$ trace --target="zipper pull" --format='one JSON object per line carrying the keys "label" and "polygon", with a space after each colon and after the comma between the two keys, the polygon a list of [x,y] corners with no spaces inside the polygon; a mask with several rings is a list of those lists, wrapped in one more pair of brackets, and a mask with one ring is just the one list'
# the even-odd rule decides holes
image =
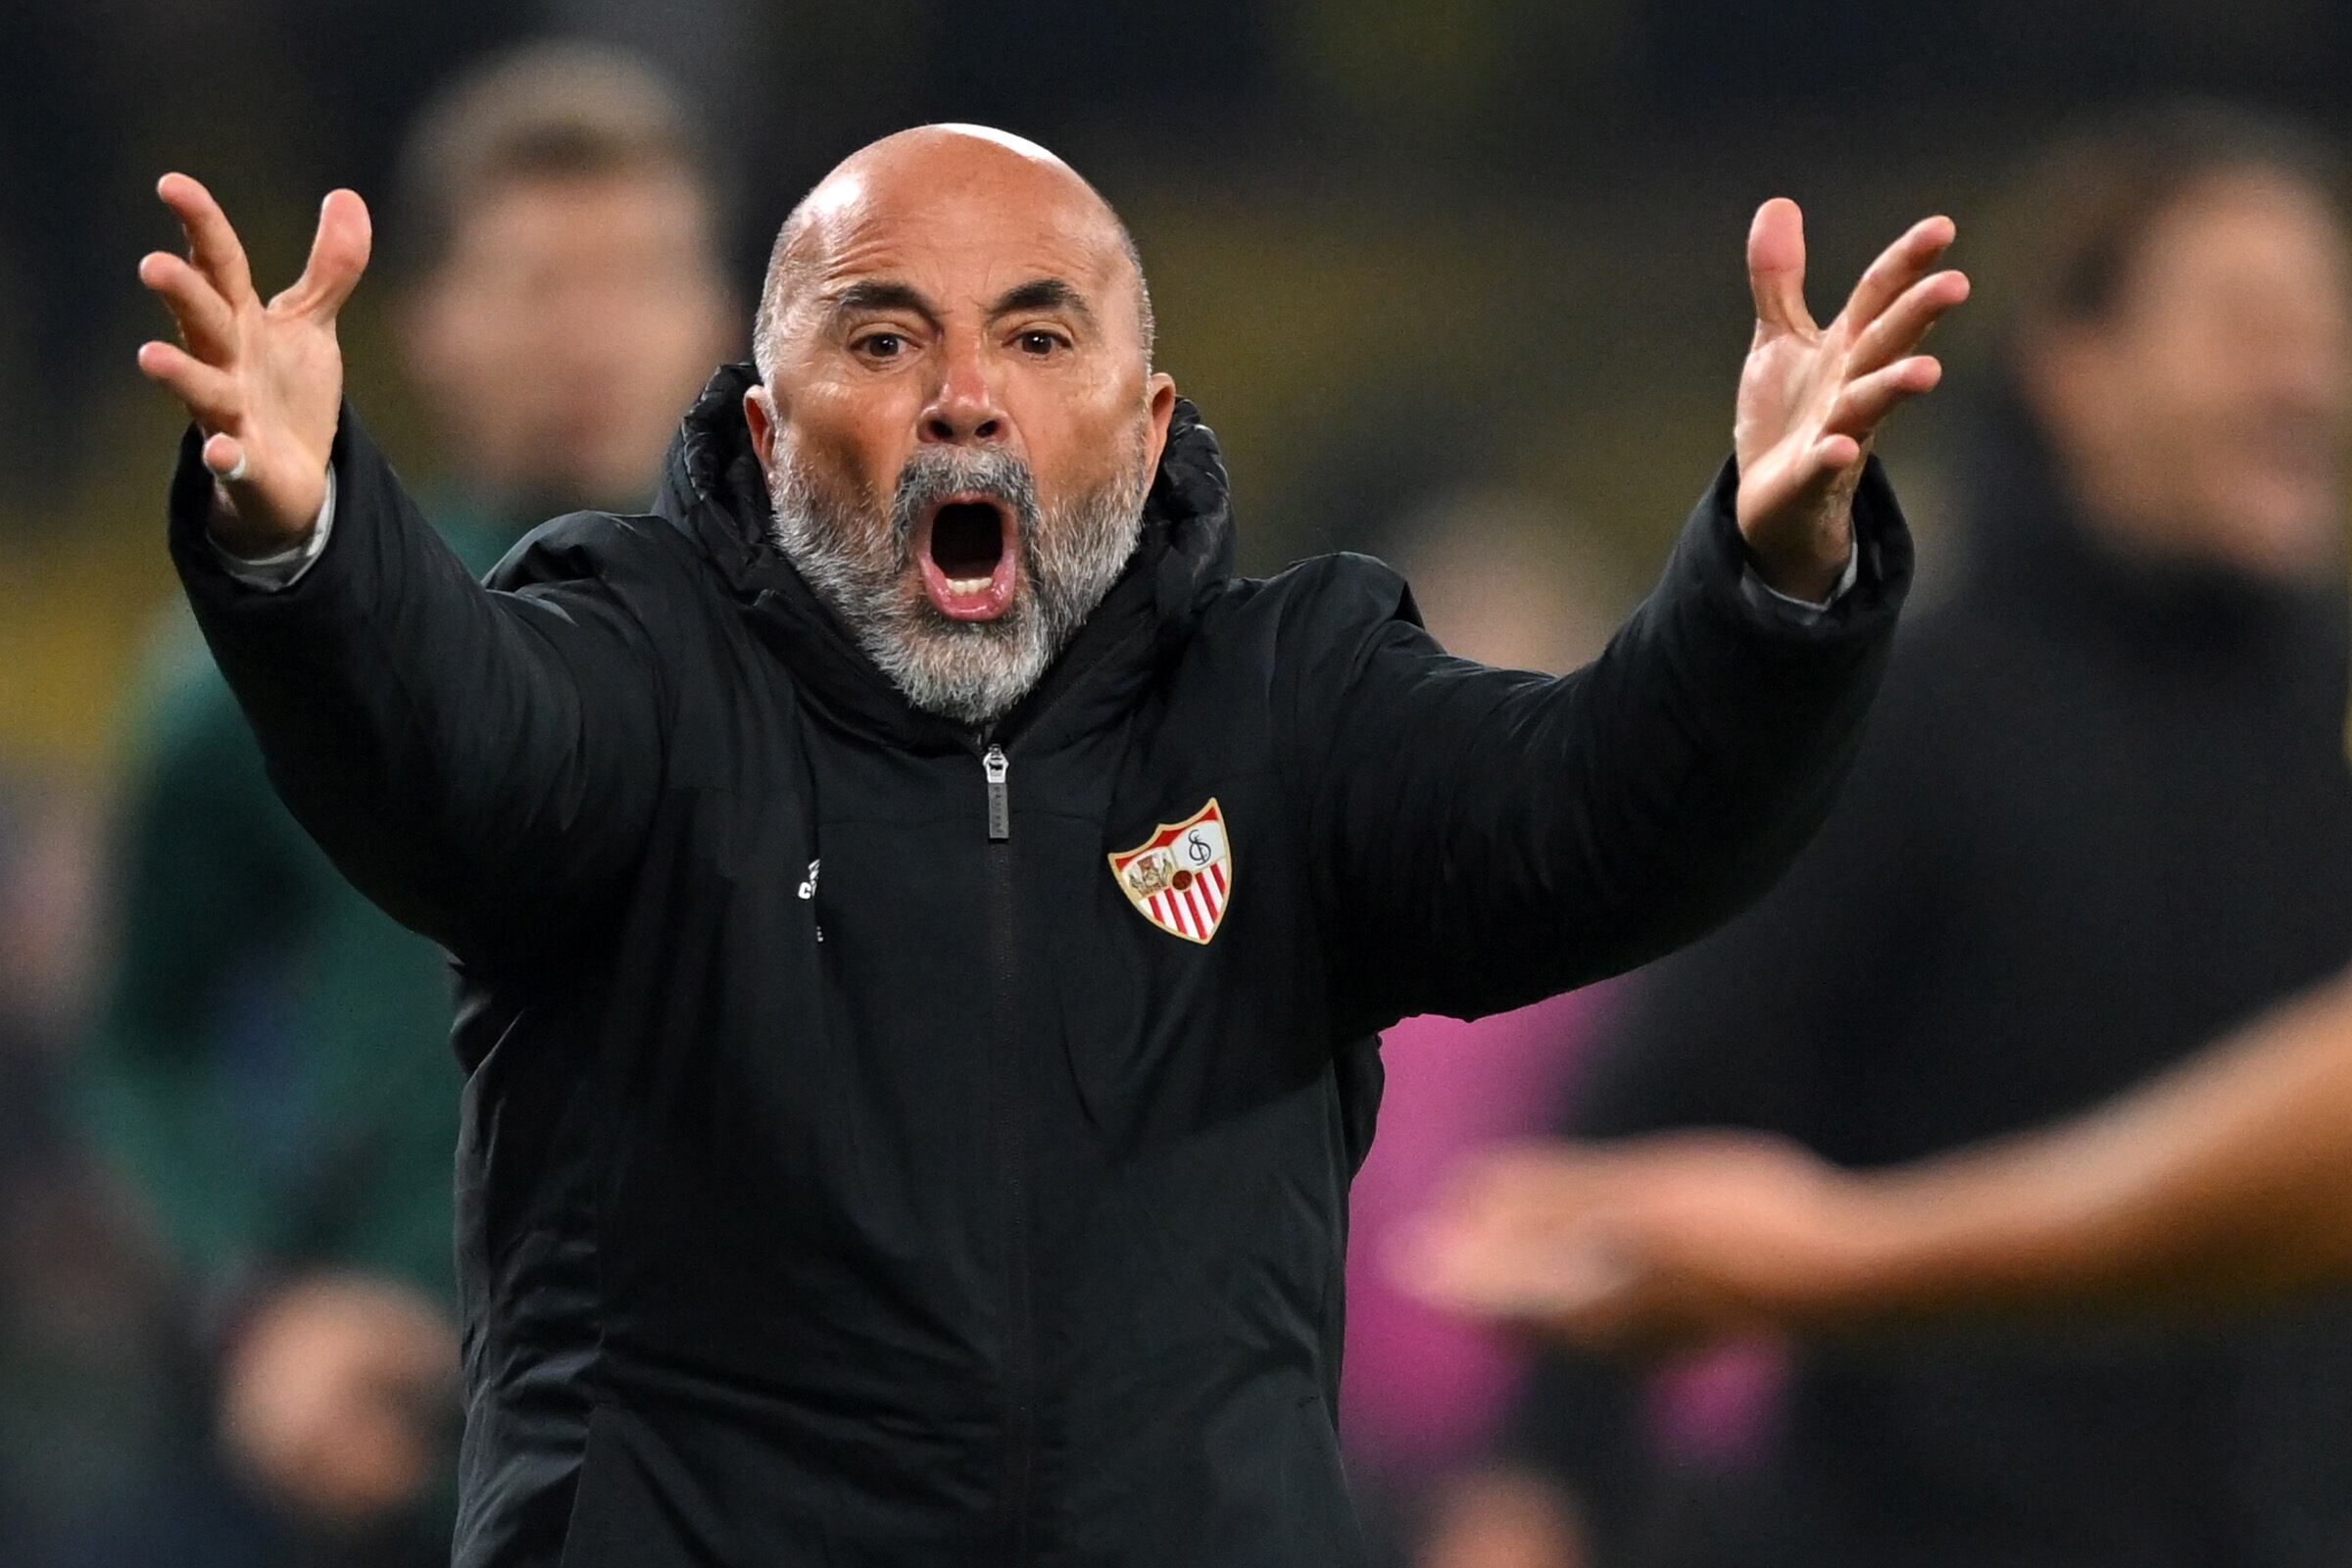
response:
{"label": "zipper pull", "polygon": [[987,787],[988,835],[990,842],[1001,842],[1009,840],[1008,759],[1002,746],[991,745],[982,759]]}

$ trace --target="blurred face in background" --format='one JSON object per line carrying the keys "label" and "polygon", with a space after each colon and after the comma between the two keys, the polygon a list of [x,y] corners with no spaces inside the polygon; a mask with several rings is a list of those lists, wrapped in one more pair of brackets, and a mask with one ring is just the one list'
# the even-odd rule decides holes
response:
{"label": "blurred face in background", "polygon": [[2266,575],[2298,576],[2327,571],[2339,559],[2352,408],[2352,325],[2346,318],[2352,276],[2340,220],[2320,194],[2285,174],[2224,172],[2194,184],[2157,216],[2142,237],[2110,311],[2094,320],[2055,326],[2031,346],[2026,381],[2079,502],[2092,521],[2135,549],[2222,560]]}
{"label": "blurred face in background", "polygon": [[710,198],[679,173],[653,169],[561,175],[514,175],[494,184],[455,223],[446,256],[417,289],[405,345],[411,373],[440,427],[461,481],[508,505],[561,510],[592,505],[631,511],[643,505],[676,421],[715,364],[727,356],[739,324],[720,274]]}

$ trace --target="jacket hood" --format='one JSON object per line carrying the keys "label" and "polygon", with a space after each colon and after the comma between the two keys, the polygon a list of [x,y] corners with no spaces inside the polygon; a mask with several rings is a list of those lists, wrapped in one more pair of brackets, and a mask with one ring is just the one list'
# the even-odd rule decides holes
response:
{"label": "jacket hood", "polygon": [[[690,408],[664,461],[654,511],[696,542],[738,597],[750,603],[763,635],[820,686],[819,696],[844,718],[881,727],[903,741],[961,734],[944,721],[913,713],[770,540],[771,503],[742,410],[744,396],[759,380],[754,366],[739,363],[720,367]],[[1126,665],[1151,664],[1189,635],[1201,595],[1232,576],[1237,537],[1227,474],[1215,437],[1191,401],[1179,398],[1146,506],[1139,548],[1117,583],[1028,699],[998,729],[1008,729],[1081,671],[1122,647],[1146,658],[1123,660]]]}

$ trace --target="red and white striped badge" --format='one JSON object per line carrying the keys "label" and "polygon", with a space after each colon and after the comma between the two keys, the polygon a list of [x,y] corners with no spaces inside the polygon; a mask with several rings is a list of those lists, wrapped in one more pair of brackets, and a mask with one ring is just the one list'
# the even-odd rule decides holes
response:
{"label": "red and white striped badge", "polygon": [[1233,866],[1229,841],[1218,803],[1213,797],[1200,811],[1178,824],[1161,824],[1143,845],[1107,857],[1115,879],[1130,903],[1155,926],[1187,940],[1205,945],[1216,933],[1232,898]]}

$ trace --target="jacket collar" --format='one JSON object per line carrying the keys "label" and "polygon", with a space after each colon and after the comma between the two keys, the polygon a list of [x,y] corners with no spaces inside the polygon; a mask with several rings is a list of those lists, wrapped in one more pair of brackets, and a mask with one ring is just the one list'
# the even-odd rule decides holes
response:
{"label": "jacket collar", "polygon": [[[655,512],[690,536],[720,574],[761,639],[793,670],[802,692],[830,723],[921,753],[969,750],[978,743],[972,732],[910,708],[770,541],[767,492],[741,410],[744,394],[757,380],[752,366],[721,367],[686,415],[663,466]],[[1202,594],[1232,576],[1235,541],[1229,483],[1215,438],[1189,401],[1180,399],[1146,506],[1142,540],[1119,580],[1036,687],[994,730],[997,738],[1040,746],[1092,730],[1125,710],[1191,631]]]}

